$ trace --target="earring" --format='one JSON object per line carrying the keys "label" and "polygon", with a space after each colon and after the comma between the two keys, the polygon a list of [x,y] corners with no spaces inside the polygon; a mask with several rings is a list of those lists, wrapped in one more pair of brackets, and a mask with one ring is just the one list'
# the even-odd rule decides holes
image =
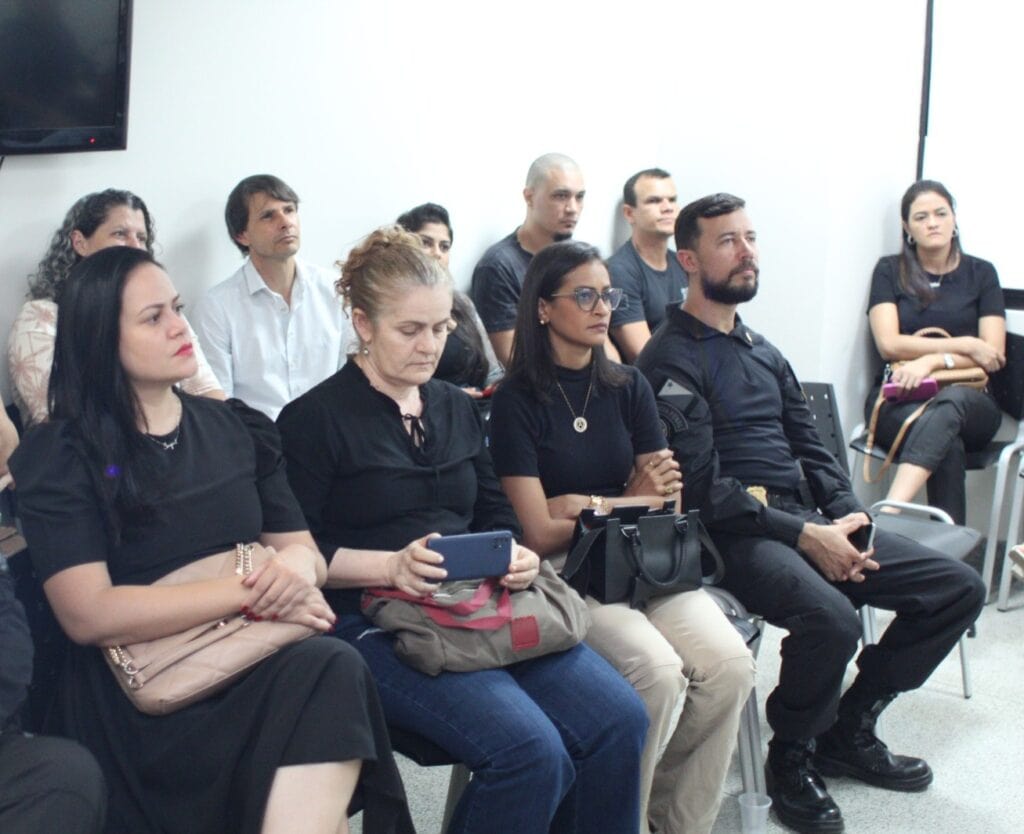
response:
{"label": "earring", "polygon": [[915,242],[913,237],[908,233],[905,236],[907,244],[911,246],[915,245]]}
{"label": "earring", "polygon": [[542,326],[545,326],[548,322],[548,320],[544,318],[540,318],[538,323]]}
{"label": "earring", "polygon": [[365,343],[361,348],[360,352],[364,356],[368,356],[370,352],[368,347]]}
{"label": "earring", "polygon": [[952,238],[954,238],[958,237],[959,231],[957,224],[956,226],[955,224],[954,229],[952,234]]}

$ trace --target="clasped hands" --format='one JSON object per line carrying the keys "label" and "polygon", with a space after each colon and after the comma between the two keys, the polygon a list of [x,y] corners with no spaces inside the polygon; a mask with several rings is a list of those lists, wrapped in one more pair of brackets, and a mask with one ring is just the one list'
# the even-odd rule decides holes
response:
{"label": "clasped hands", "polygon": [[847,581],[862,582],[865,578],[863,572],[867,570],[879,570],[879,565],[873,558],[874,548],[860,553],[847,538],[851,533],[870,522],[868,516],[862,512],[849,514],[828,524],[805,523],[796,546],[822,573],[829,580],[835,582]]}
{"label": "clasped hands", "polygon": [[[387,557],[386,570],[389,585],[410,595],[425,596],[435,592],[447,574],[443,567],[443,555],[426,547],[430,539],[438,537],[438,533],[431,533],[410,543]],[[539,572],[540,560],[535,552],[513,542],[511,559],[508,571],[500,580],[500,584],[512,591],[522,590],[530,586]]]}
{"label": "clasped hands", "polygon": [[268,547],[272,557],[257,567],[242,580],[242,585],[251,591],[242,607],[242,613],[248,618],[256,621],[269,620],[300,624],[322,632],[331,631],[337,619],[316,583],[316,561],[319,555],[302,544],[291,544],[278,551]]}

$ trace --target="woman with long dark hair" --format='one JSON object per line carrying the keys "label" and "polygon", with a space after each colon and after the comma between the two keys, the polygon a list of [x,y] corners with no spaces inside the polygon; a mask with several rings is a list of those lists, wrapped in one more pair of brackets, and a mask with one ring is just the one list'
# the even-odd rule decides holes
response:
{"label": "woman with long dark hair", "polygon": [[[901,202],[903,244],[901,254],[880,258],[873,275],[868,310],[870,328],[878,351],[884,361],[904,361],[890,378],[909,394],[937,369],[979,366],[991,374],[1005,365],[1005,306],[994,265],[963,252],[952,194],[939,181],[921,180],[906,190]],[[985,447],[999,429],[1001,412],[991,393],[956,385],[941,390],[907,432],[898,452],[898,465],[887,498],[910,502],[926,483],[929,503],[947,511],[959,525],[966,519],[965,454]],[[917,401],[882,404],[875,433],[882,445],[892,445],[906,417],[920,405]],[[940,327],[949,334],[948,339],[913,335],[924,327]],[[883,378],[879,378],[864,407],[869,420]]]}
{"label": "woman with long dark hair", "polygon": [[[26,426],[47,420],[47,393],[57,327],[58,297],[74,266],[85,257],[104,248],[118,246],[142,249],[152,255],[155,242],[154,223],[145,203],[130,191],[107,189],[81,197],[68,211],[62,224],[53,235],[49,248],[29,281],[29,298],[22,307],[12,326],[8,343],[8,358],[15,403]],[[196,373],[182,381],[182,389],[189,393],[224,399],[220,386],[204,357],[197,339],[189,329],[197,363]]]}
{"label": "woman with long dark hair", "polygon": [[[498,668],[428,675],[406,664],[395,651],[395,636],[375,628],[359,609],[362,588],[387,587],[420,597],[436,592],[445,576],[441,555],[425,546],[430,536],[519,529],[514,515],[494,475],[481,418],[472,401],[451,384],[432,377],[449,331],[452,301],[451,278],[439,263],[423,254],[420,240],[399,228],[377,230],[347,255],[338,284],[359,339],[359,351],[334,375],[285,407],[278,418],[291,485],[329,562],[328,597],[339,617],[337,633],[361,652],[378,682],[388,723],[426,737],[467,765],[474,775],[454,811],[448,834],[484,834],[630,832],[637,829],[639,751],[646,723],[640,702],[614,669],[584,645]],[[529,588],[538,574],[539,559],[530,549],[516,545],[501,584],[513,592]]]}
{"label": "woman with long dark hair", "polygon": [[[453,289],[452,318],[455,324],[447,339],[434,376],[456,385],[472,397],[479,399],[487,388],[501,379],[503,371],[470,296]],[[449,270],[450,252],[454,237],[449,215],[445,208],[435,203],[424,203],[402,214],[397,220],[397,224],[420,239],[426,252]]]}
{"label": "woman with long dark hair", "polygon": [[[613,506],[643,504],[659,509],[666,499],[678,499],[682,486],[680,470],[666,446],[650,385],[634,367],[614,364],[603,354],[611,313],[622,300],[622,290],[612,287],[608,271],[595,248],[583,242],[567,241],[550,245],[535,255],[528,269],[520,298],[511,363],[505,381],[495,394],[490,421],[491,449],[498,475],[522,525],[526,544],[543,557],[558,557],[569,548],[577,518],[586,507],[603,513]],[[723,783],[736,740],[740,712],[754,681],[752,655],[712,598],[703,589],[655,598],[641,611],[624,603],[602,604],[588,597],[593,623],[586,640],[628,679],[644,701],[650,722],[641,765],[641,825],[668,834],[709,832],[717,816]]]}
{"label": "woman with long dark hair", "polygon": [[[242,612],[252,619],[301,624],[321,633],[331,629],[335,620],[319,589],[327,570],[287,485],[274,424],[237,400],[224,403],[179,392],[175,384],[196,372],[194,349],[175,288],[162,268],[142,249],[113,246],[77,263],[63,288],[50,387],[51,420],[29,431],[10,463],[18,484],[19,513],[36,571],[57,618],[71,640],[55,700],[52,729],[81,742],[99,760],[110,788],[108,829],[113,832],[247,832],[346,832],[346,811],[357,788],[371,828],[394,832],[407,811],[372,679],[358,655],[339,641],[313,638],[286,646],[260,663],[226,690],[170,714],[155,717],[136,711],[105,664],[100,647],[149,641]],[[177,585],[150,586],[157,579],[200,558],[254,541],[275,549],[273,557],[250,574]]]}

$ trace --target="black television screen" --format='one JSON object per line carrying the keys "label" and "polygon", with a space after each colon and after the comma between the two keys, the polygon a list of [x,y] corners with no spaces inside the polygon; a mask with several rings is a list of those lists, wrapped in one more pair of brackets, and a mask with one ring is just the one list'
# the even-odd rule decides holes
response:
{"label": "black television screen", "polygon": [[4,0],[0,5],[0,155],[73,151],[121,149],[126,148],[131,19],[131,0]]}

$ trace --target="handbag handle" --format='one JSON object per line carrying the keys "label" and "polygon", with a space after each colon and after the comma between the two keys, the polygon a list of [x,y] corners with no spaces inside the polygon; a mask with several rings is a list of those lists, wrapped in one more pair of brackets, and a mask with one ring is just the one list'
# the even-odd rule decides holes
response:
{"label": "handbag handle", "polygon": [[[715,584],[723,578],[725,570],[724,562],[718,550],[700,519],[698,510],[689,510],[686,515],[673,518],[672,523],[675,540],[671,549],[673,560],[672,571],[669,577],[660,580],[651,576],[642,557],[644,529],[662,522],[640,518],[636,527],[620,531],[627,539],[627,545],[624,549],[631,568],[637,579],[633,586],[631,607],[637,607],[650,596],[650,589],[675,590],[682,584],[681,577],[689,564],[702,565],[702,546],[706,548],[715,563],[715,570],[709,575],[704,575],[701,567],[701,584]],[[683,544],[678,546],[680,536]]]}

